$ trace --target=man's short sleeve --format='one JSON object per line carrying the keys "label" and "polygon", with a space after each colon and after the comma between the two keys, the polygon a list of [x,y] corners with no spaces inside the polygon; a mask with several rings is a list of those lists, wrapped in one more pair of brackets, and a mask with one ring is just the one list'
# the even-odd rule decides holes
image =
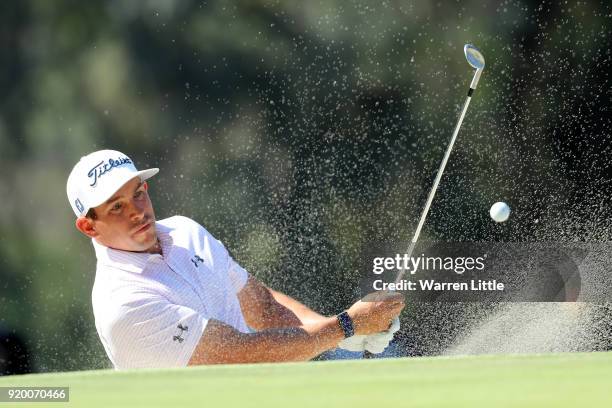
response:
{"label": "man's short sleeve", "polygon": [[236,293],[240,292],[247,282],[248,278],[248,272],[237,263],[233,260],[231,256],[229,256],[229,261],[228,272],[232,286],[235,292]]}
{"label": "man's short sleeve", "polygon": [[223,270],[223,273],[227,273],[232,288],[234,293],[238,294],[246,284],[249,276],[248,272],[237,263],[232,257],[230,253],[220,240],[216,239],[202,228],[204,232],[210,236],[211,251],[223,260],[221,264],[227,267],[227,271]]}
{"label": "man's short sleeve", "polygon": [[184,306],[173,304],[161,297],[144,298],[122,305],[120,310],[115,314],[116,318],[103,327],[100,334],[104,339],[108,353],[117,369],[136,368],[153,368],[186,366],[202,336],[208,320],[200,314],[192,309]]}

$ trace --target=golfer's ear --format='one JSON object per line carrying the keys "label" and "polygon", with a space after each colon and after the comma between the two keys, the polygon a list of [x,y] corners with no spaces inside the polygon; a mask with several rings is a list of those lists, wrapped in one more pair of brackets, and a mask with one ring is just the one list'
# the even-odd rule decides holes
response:
{"label": "golfer's ear", "polygon": [[142,185],[145,191],[148,191],[148,183],[145,181],[143,181]]}
{"label": "golfer's ear", "polygon": [[99,235],[97,231],[95,230],[93,220],[90,219],[84,216],[81,216],[76,219],[75,224],[76,228],[82,233],[87,236],[93,238]]}

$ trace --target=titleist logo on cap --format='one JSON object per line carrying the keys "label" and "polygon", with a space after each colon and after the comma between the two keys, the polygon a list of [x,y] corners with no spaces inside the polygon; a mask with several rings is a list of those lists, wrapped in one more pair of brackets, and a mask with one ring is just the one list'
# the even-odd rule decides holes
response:
{"label": "titleist logo on cap", "polygon": [[114,168],[121,166],[125,164],[132,164],[132,161],[127,157],[121,157],[116,160],[112,159],[112,158],[107,161],[102,161],[92,168],[87,174],[89,178],[94,181],[89,185],[94,187],[98,179]]}

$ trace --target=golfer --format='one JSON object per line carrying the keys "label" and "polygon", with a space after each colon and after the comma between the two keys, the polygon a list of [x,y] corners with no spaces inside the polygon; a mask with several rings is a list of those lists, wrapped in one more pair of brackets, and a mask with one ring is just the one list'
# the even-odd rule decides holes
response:
{"label": "golfer", "polygon": [[337,316],[322,316],[290,297],[267,287],[252,276],[233,260],[222,243],[196,222],[180,215],[157,221],[149,196],[147,180],[158,172],[157,168],[138,171],[130,158],[121,152],[110,150],[101,150],[82,157],[70,173],[67,183],[67,195],[76,217],[75,227],[92,240],[97,260],[96,275],[92,293],[92,300],[96,329],[107,354],[116,369],[167,367],[207,364],[299,361],[307,360],[338,346],[357,352],[368,345],[383,350],[392,338],[393,330],[388,329],[405,305],[399,294],[375,294],[373,298],[359,301]]}

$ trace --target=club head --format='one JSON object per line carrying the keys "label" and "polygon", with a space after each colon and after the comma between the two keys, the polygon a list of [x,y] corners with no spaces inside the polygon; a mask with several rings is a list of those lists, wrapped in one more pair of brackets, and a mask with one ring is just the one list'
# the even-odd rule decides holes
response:
{"label": "club head", "polygon": [[470,44],[466,44],[464,47],[464,52],[467,60],[470,65],[475,69],[480,70],[484,69],[485,63],[484,57],[480,51],[474,46]]}

